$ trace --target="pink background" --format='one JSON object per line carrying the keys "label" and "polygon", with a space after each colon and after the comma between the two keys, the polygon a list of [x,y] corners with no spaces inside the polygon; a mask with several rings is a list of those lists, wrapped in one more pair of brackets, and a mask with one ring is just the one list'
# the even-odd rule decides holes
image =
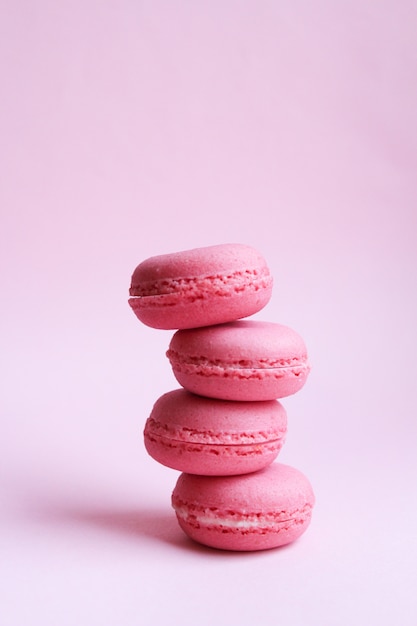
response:
{"label": "pink background", "polygon": [[[306,0],[52,1],[1,0],[0,5],[0,169],[1,253],[0,612],[6,626],[184,624],[241,624],[331,626],[362,624],[414,626],[417,622],[416,581],[417,541],[416,366],[417,172],[417,4],[410,0]],[[285,549],[253,554],[220,553],[193,544],[179,531],[169,501],[178,474],[149,459],[142,444],[142,428],[156,398],[177,386],[164,355],[172,333],[143,327],[126,305],[131,272],[139,261],[157,254],[228,241],[252,244],[264,254],[276,279],[272,302],[256,317],[291,325],[306,339],[314,369],[304,390],[283,402],[289,414],[289,434],[280,459],[307,473],[318,498],[311,527],[300,541]]]}

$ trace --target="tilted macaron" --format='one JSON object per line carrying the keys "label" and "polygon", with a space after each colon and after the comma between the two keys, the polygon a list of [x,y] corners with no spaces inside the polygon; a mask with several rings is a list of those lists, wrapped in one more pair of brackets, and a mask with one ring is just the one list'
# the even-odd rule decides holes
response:
{"label": "tilted macaron", "polygon": [[261,310],[269,302],[272,291],[272,277],[265,260],[259,252],[249,246],[241,244],[222,244],[152,257],[139,264],[132,275],[129,303],[138,318],[146,325],[161,329],[173,329],[192,328],[228,322],[249,316]]}
{"label": "tilted macaron", "polygon": [[186,389],[199,395],[226,400],[249,401],[271,400],[288,396],[295,393],[303,387],[310,370],[306,348],[303,340],[295,331],[284,325],[268,322],[242,320],[230,323],[203,328],[179,330],[172,337],[167,354],[177,381]]}
{"label": "tilted macaron", "polygon": [[287,428],[287,418],[285,408],[276,400],[261,402],[231,402],[206,398],[192,394],[183,389],[178,389],[162,395],[156,402],[146,423],[144,433],[145,446],[150,456],[164,465],[183,472],[205,475],[233,475],[256,471],[270,464],[277,456],[284,442]]}
{"label": "tilted macaron", "polygon": [[301,536],[309,525],[315,500],[314,494],[309,481],[300,471],[287,465],[272,462],[267,468],[251,474],[223,477],[212,477],[181,474],[172,494],[172,504],[180,526],[189,537],[200,543],[211,547],[228,550],[243,551],[268,549],[288,544]]}

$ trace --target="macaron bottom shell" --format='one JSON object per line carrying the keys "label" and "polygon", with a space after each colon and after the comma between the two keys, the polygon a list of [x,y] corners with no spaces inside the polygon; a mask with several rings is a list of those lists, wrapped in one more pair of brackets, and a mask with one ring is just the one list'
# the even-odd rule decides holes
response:
{"label": "macaron bottom shell", "polygon": [[273,526],[262,527],[261,520],[259,528],[248,528],[244,526],[237,528],[230,527],[228,518],[220,519],[215,523],[206,523],[199,521],[191,521],[182,517],[177,514],[177,519],[180,527],[189,538],[205,546],[221,550],[238,551],[257,551],[277,548],[291,543],[298,539],[307,529],[311,520],[311,512],[306,512],[299,520],[289,519]]}
{"label": "macaron bottom shell", "polygon": [[234,401],[265,401],[287,397],[296,393],[303,388],[310,370],[308,363],[293,368],[259,369],[246,370],[242,369],[223,369],[207,366],[206,370],[194,371],[182,371],[174,366],[173,371],[175,377],[181,386],[193,393],[206,397]]}
{"label": "macaron bottom shell", "polygon": [[225,550],[240,551],[251,551],[271,549],[286,545],[298,539],[307,529],[310,523],[315,500],[312,488],[307,478],[296,469],[279,463],[274,463],[261,471],[241,476],[221,477],[194,476],[187,474],[181,474],[172,495],[172,503],[180,528],[193,540],[209,547]]}
{"label": "macaron bottom shell", "polygon": [[232,290],[227,294],[205,293],[192,299],[186,300],[182,299],[180,295],[161,295],[129,298],[128,302],[136,316],[141,322],[150,327],[165,330],[197,328],[225,323],[250,316],[264,308],[271,298],[272,288],[269,284],[255,291],[249,289],[238,291]]}
{"label": "macaron bottom shell", "polygon": [[282,447],[284,439],[254,444],[233,445],[188,443],[183,441],[176,441],[149,433],[145,431],[144,443],[148,454],[155,460],[165,466],[185,473],[209,476],[223,476],[247,474],[260,470],[272,463],[276,458]]}

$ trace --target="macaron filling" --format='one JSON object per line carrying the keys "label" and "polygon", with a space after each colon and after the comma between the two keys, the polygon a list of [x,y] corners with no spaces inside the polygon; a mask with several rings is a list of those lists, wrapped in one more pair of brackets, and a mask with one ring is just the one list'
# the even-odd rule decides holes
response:
{"label": "macaron filling", "polygon": [[179,300],[192,301],[212,296],[229,297],[231,292],[237,294],[248,290],[257,291],[272,288],[272,277],[267,267],[254,269],[241,270],[224,274],[219,274],[186,278],[188,277],[167,278],[149,281],[142,281],[136,284],[133,281],[129,292],[132,299],[141,298],[140,306],[155,305],[159,298],[163,298],[163,305],[176,304]]}
{"label": "macaron filling", "polygon": [[281,431],[276,430],[252,432],[214,432],[210,431],[204,432],[185,428],[174,430],[149,418],[145,426],[144,436],[146,446],[152,446],[153,450],[155,445],[168,451],[171,449],[188,453],[204,453],[214,457],[243,458],[254,458],[272,454],[276,455],[281,449],[284,443],[286,432],[286,428]]}
{"label": "macaron filling", "polygon": [[306,356],[276,359],[260,359],[256,361],[247,359],[231,360],[230,361],[212,360],[202,356],[194,356],[182,353],[169,349],[166,354],[174,370],[189,375],[206,376],[215,376],[227,378],[231,377],[240,379],[255,378],[262,379],[266,377],[271,377],[280,378],[289,374],[297,377],[301,375],[306,374],[311,370]]}
{"label": "macaron filling", "polygon": [[268,442],[281,441],[285,435],[286,430],[265,430],[253,432],[228,432],[202,431],[194,429],[181,427],[173,427],[148,417],[145,427],[145,435],[152,437],[158,437],[167,441],[184,442],[189,442],[201,444],[228,445],[228,446],[239,445],[258,445]]}
{"label": "macaron filling", "polygon": [[227,530],[240,532],[256,532],[273,531],[278,532],[289,528],[296,525],[303,524],[310,520],[312,511],[311,505],[307,503],[301,508],[287,511],[267,512],[268,513],[256,512],[241,513],[232,510],[222,511],[212,508],[208,508],[185,503],[178,498],[172,498],[172,505],[178,518],[187,524],[195,528],[202,526],[209,528]]}

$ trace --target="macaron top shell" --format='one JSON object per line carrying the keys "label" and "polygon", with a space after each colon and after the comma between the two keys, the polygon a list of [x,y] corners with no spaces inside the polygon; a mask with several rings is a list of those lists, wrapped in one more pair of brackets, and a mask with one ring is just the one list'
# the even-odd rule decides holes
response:
{"label": "macaron top shell", "polygon": [[[206,515],[208,511],[213,511],[213,519],[222,520],[241,514],[246,517],[251,516],[272,516],[277,519],[285,520],[307,508],[311,510],[316,500],[310,483],[302,472],[290,466],[280,463],[273,463],[269,467],[254,473],[230,477],[210,477],[182,474],[178,480],[172,496],[173,505],[175,509],[183,505],[199,510]],[[254,521],[254,528],[261,526]]]}
{"label": "macaron top shell", "polygon": [[199,327],[231,321],[251,315],[264,307],[271,297],[273,280],[265,260],[262,255],[253,248],[243,244],[222,244],[151,257],[138,265],[132,275],[129,304],[142,322],[152,327],[170,329]]}
{"label": "macaron top shell", "polygon": [[194,362],[199,359],[206,363],[211,363],[215,366],[227,365],[237,369],[265,369],[291,366],[297,363],[301,363],[307,361],[307,352],[305,344],[300,335],[288,327],[277,323],[249,320],[242,320],[237,322],[196,329],[182,330],[175,333],[170,343],[168,356]]}
{"label": "macaron top shell", "polygon": [[[206,280],[216,291],[225,286],[228,281],[235,279],[237,284],[250,275],[272,281],[269,270],[263,256],[252,247],[242,244],[221,244],[168,254],[155,256],[145,260],[136,267],[131,280],[130,295],[142,297],[160,295],[165,295],[181,292],[184,297],[192,297],[195,285]],[[211,283],[218,277],[217,286]]]}

